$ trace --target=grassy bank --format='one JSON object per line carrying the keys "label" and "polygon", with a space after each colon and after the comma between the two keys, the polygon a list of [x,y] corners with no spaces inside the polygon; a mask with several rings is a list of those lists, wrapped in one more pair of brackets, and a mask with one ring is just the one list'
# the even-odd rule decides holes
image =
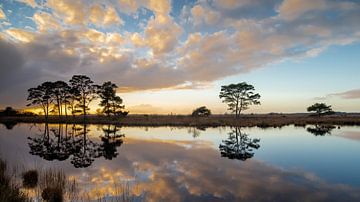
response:
{"label": "grassy bank", "polygon": [[[318,124],[341,125],[360,125],[360,114],[351,114],[331,115],[319,117],[315,116],[311,116],[308,114],[264,114],[252,115],[243,115],[237,119],[230,115],[214,115],[207,117],[195,117],[184,115],[130,115],[126,117],[118,118],[114,117],[98,116],[91,115],[86,117],[85,122],[88,124],[113,124],[125,126],[194,126],[205,127],[228,126],[251,127],[251,126],[266,127],[278,127],[292,124],[300,126],[308,124]],[[47,120],[43,116],[23,117],[18,117],[15,116],[11,117],[0,117],[0,122],[9,124],[14,123],[43,123]],[[85,119],[81,116],[76,116],[74,117],[70,116],[66,117],[50,116],[48,120],[49,123],[68,123],[83,124]]]}

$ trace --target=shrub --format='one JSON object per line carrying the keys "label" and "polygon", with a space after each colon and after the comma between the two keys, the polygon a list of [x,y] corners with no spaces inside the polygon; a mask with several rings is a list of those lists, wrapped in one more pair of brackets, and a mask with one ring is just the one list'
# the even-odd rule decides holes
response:
{"label": "shrub", "polygon": [[201,107],[200,107],[196,109],[192,112],[192,116],[199,117],[206,117],[210,115],[211,115],[211,111],[204,106],[203,106]]}
{"label": "shrub", "polygon": [[23,187],[28,188],[35,188],[37,186],[38,182],[38,172],[35,170],[31,170],[29,171],[28,171],[24,173],[23,173],[22,177],[23,181]]}
{"label": "shrub", "polygon": [[42,191],[42,193],[41,195],[43,199],[49,202],[62,202],[63,200],[63,190],[61,188],[47,187]]}

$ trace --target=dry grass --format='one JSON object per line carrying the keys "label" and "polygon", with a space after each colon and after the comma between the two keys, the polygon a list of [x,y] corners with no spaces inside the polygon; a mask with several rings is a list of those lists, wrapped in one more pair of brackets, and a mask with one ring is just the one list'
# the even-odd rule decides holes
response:
{"label": "dry grass", "polygon": [[[247,127],[256,126],[265,128],[268,127],[279,127],[292,124],[299,126],[303,126],[307,124],[322,124],[345,125],[360,125],[360,114],[331,115],[319,117],[315,116],[311,116],[308,114],[265,114],[261,115],[243,115],[237,119],[230,115],[214,115],[207,117],[195,117],[184,115],[131,115],[121,118],[101,116],[88,116],[85,121],[87,124],[113,124],[127,126],[193,126],[206,127],[229,126],[242,126]],[[0,122],[5,124],[8,123],[44,123],[46,119],[42,116],[38,116],[34,117],[0,117]],[[84,120],[82,116],[70,117],[63,117],[51,116],[48,120],[49,123],[75,123],[79,124],[84,123]]]}
{"label": "dry grass", "polygon": [[0,159],[0,201],[13,202],[26,202],[31,200],[27,197],[27,195],[20,191],[20,187],[15,183],[16,179],[15,181],[14,175],[9,173],[8,170],[6,162],[5,162]]}

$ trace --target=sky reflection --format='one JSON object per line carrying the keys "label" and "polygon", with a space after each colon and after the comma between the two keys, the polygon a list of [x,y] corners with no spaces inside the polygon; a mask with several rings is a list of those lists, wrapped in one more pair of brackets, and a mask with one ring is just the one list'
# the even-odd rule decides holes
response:
{"label": "sky reflection", "polygon": [[[43,125],[35,125],[22,124],[15,126],[11,131],[1,126],[0,133],[0,147],[1,157],[13,165],[19,164],[27,168],[39,168],[53,167],[64,170],[69,177],[77,180],[81,188],[78,194],[90,199],[120,197],[126,195],[135,200],[156,201],[237,201],[241,200],[256,201],[296,201],[300,199],[306,201],[356,201],[360,199],[360,181],[355,172],[359,170],[358,158],[360,129],[353,127],[344,127],[340,129],[334,129],[330,135],[322,136],[316,136],[308,132],[303,128],[285,127],[281,129],[269,129],[247,128],[241,129],[252,139],[260,139],[258,149],[252,151],[254,156],[243,161],[221,157],[219,145],[228,138],[233,129],[227,128],[209,128],[205,130],[200,130],[198,136],[193,137],[193,131],[188,128],[119,128],[118,134],[124,134],[123,143],[116,147],[117,155],[110,159],[103,155],[96,157],[89,167],[77,168],[71,163],[71,157],[63,161],[56,160],[48,161],[37,155],[31,155],[27,137],[36,137],[45,129]],[[105,126],[88,125],[88,139],[96,144],[100,144],[106,132],[101,129],[109,127]],[[50,125],[48,129],[59,128],[59,125]]]}

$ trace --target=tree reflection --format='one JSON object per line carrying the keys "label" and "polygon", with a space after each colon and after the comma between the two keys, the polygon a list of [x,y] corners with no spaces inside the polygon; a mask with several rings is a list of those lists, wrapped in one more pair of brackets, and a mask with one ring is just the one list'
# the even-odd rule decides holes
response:
{"label": "tree reflection", "polygon": [[102,129],[104,133],[104,136],[101,136],[101,139],[102,143],[99,148],[99,155],[104,157],[106,159],[110,160],[118,155],[117,151],[117,147],[120,147],[123,143],[123,137],[125,137],[125,135],[123,134],[117,134],[118,130],[119,132],[121,130],[116,126],[108,125],[107,127],[103,127]]}
{"label": "tree reflection", "polygon": [[1,123],[6,127],[6,129],[10,130],[14,128],[15,125],[17,125],[17,122],[13,121],[6,121]]}
{"label": "tree reflection", "polygon": [[76,136],[80,138],[75,142],[74,148],[73,148],[75,152],[73,154],[73,158],[71,159],[71,163],[77,168],[84,168],[90,166],[94,160],[96,158],[99,156],[97,152],[98,150],[99,144],[94,142],[90,139],[88,138],[87,134],[89,131],[86,124],[81,125],[83,130],[81,130]]}
{"label": "tree reflection", "polygon": [[29,140],[30,154],[39,156],[44,159],[49,161],[56,160],[63,161],[70,158],[70,162],[77,168],[84,168],[90,166],[96,158],[103,156],[106,159],[111,159],[117,156],[117,147],[122,146],[124,134],[123,136],[116,133],[120,130],[115,126],[110,125],[106,128],[103,128],[104,136],[101,136],[102,143],[96,142],[89,138],[88,135],[89,130],[86,124],[80,125],[73,125],[69,131],[67,124],[60,124],[59,123],[58,128],[52,128],[50,129],[48,124],[45,124],[44,130],[40,136],[34,137],[28,137]]}
{"label": "tree reflection", "polygon": [[312,127],[308,127],[307,130],[310,134],[311,133],[316,136],[323,136],[327,134],[331,135],[331,131],[335,128],[336,128],[335,126],[331,125],[316,125]]}
{"label": "tree reflection", "polygon": [[244,161],[248,159],[253,157],[254,155],[253,149],[257,149],[261,146],[257,143],[261,140],[256,138],[252,139],[246,134],[241,132],[240,128],[238,127],[234,127],[236,128],[233,128],[229,135],[228,139],[222,141],[222,142],[219,146],[220,151],[222,157],[226,157],[230,159],[236,159]]}
{"label": "tree reflection", "polygon": [[188,133],[191,134],[192,134],[193,138],[196,138],[200,136],[201,132],[201,131],[205,131],[206,129],[206,127],[198,126],[196,127],[192,127],[188,128]]}
{"label": "tree reflection", "polygon": [[58,129],[51,129],[50,131],[48,124],[45,124],[45,127],[42,136],[33,138],[32,137],[28,137],[29,140],[30,154],[35,155],[37,155],[45,159],[50,161],[55,160],[63,161],[69,158],[70,154],[67,147],[67,140],[68,142],[67,132],[65,132],[65,136],[63,133],[62,126],[60,123]]}

